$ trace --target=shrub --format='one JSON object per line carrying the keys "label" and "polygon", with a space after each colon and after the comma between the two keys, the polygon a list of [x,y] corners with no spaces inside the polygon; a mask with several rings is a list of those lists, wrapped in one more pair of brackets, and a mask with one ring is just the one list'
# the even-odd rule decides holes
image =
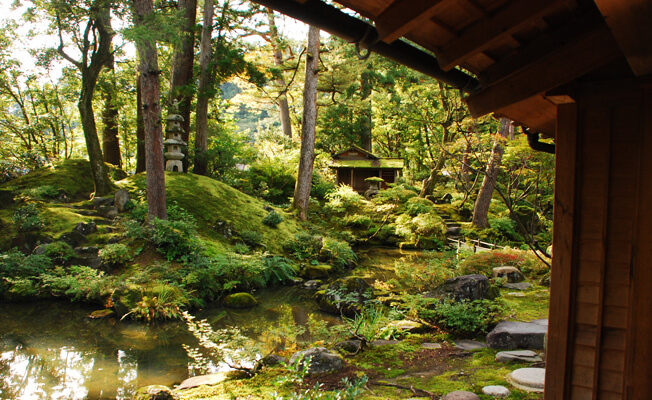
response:
{"label": "shrub", "polygon": [[515,221],[510,218],[506,217],[491,219],[489,223],[491,228],[488,236],[495,240],[503,242],[506,241],[523,241],[522,237],[517,231],[517,225]]}
{"label": "shrub", "polygon": [[406,202],[405,207],[405,213],[413,217],[425,213],[434,212],[434,204],[429,200],[424,198],[416,197],[412,197]]}
{"label": "shrub", "polygon": [[457,260],[455,252],[424,252],[424,257],[422,262],[414,263],[397,262],[395,270],[401,284],[413,289],[422,288],[431,289],[441,284],[447,279],[454,277],[456,274]]}
{"label": "shrub", "polygon": [[547,266],[538,259],[535,255],[528,251],[514,250],[495,250],[479,252],[471,255],[461,262],[459,269],[461,274],[472,274],[476,273],[483,274],[489,277],[491,276],[493,268],[501,266],[512,266],[518,268],[525,274],[531,276],[539,276],[545,274],[548,270]]}
{"label": "shrub", "polygon": [[371,225],[372,221],[370,217],[366,215],[356,214],[351,214],[353,215],[348,215],[343,218],[342,221],[346,226],[357,227],[362,227],[367,228]]}
{"label": "shrub", "polygon": [[323,237],[312,235],[308,233],[302,232],[297,234],[292,238],[285,242],[283,246],[284,250],[299,260],[308,260],[317,258],[323,246]]}
{"label": "shrub", "polygon": [[418,196],[418,192],[415,191],[405,185],[401,184],[397,184],[391,185],[390,183],[390,188],[380,191],[373,199],[374,203],[386,203],[401,204],[407,202],[411,198]]}
{"label": "shrub", "polygon": [[51,259],[44,255],[30,255],[26,256],[15,248],[14,248],[3,254],[0,254],[0,278],[17,277],[23,278],[30,277],[35,277],[51,269],[53,265]]}
{"label": "shrub", "polygon": [[233,247],[233,251],[238,254],[249,254],[251,251],[250,247],[243,243],[236,243]]}
{"label": "shrub", "polygon": [[504,312],[504,307],[500,301],[481,300],[471,301],[466,300],[457,302],[450,300],[444,300],[436,305],[435,310],[422,310],[421,315],[424,319],[429,320],[453,334],[469,337],[485,334],[498,323]]}
{"label": "shrub", "polygon": [[443,239],[444,237],[446,227],[441,217],[433,212],[429,212],[412,217],[407,214],[400,214],[395,223],[396,227],[396,234],[418,245],[422,239],[428,238],[433,239]]}
{"label": "shrub", "polygon": [[282,222],[283,222],[284,219],[282,215],[273,210],[273,211],[269,212],[262,220],[262,223],[266,225],[271,227],[275,227]]}
{"label": "shrub", "polygon": [[166,320],[183,319],[181,307],[188,305],[188,301],[178,288],[167,285],[157,285],[146,292],[136,306],[127,313],[132,319],[145,321],[149,323],[158,320]]}
{"label": "shrub", "polygon": [[103,303],[104,299],[108,298],[111,294],[113,289],[118,283],[118,277],[110,276],[105,276],[103,272],[95,270],[89,267],[81,266],[73,266],[66,269],[62,267],[55,268],[52,273],[45,274],[41,275],[42,287],[55,296],[63,296],[69,298],[73,301],[91,301]]}
{"label": "shrub", "polygon": [[106,263],[113,264],[122,264],[126,262],[131,261],[133,257],[129,249],[125,244],[117,243],[109,244],[104,247],[105,248],[100,249],[98,254],[101,260]]}
{"label": "shrub", "polygon": [[154,220],[149,231],[149,238],[156,246],[158,251],[169,260],[176,260],[187,261],[193,258],[202,250],[202,246],[196,237],[196,228],[193,223],[186,221],[175,221],[155,219]]}
{"label": "shrub", "polygon": [[60,194],[60,190],[55,187],[51,185],[46,185],[27,189],[21,191],[20,196],[24,198],[30,198],[39,200],[57,198]]}
{"label": "shrub", "polygon": [[286,203],[288,198],[292,196],[296,181],[295,174],[293,166],[284,163],[280,160],[266,158],[251,164],[250,169],[243,174],[251,189],[253,195],[260,197],[273,204],[282,204]]}
{"label": "shrub", "polygon": [[361,203],[364,197],[362,196],[350,186],[341,184],[333,191],[327,194],[326,197],[327,201],[325,205],[325,209],[335,213],[342,213]]}
{"label": "shrub", "polygon": [[24,206],[17,208],[14,213],[12,217],[13,221],[17,224],[20,231],[32,231],[40,229],[44,227],[44,223],[43,219],[39,216],[39,209],[35,203],[31,203]]}
{"label": "shrub", "polygon": [[248,230],[244,230],[240,233],[240,237],[245,244],[254,247],[260,246],[262,243],[263,239],[263,235],[261,233],[254,231]]}
{"label": "shrub", "polygon": [[266,255],[268,256],[263,256],[262,261],[261,275],[262,279],[266,285],[272,284],[270,285],[282,284],[293,280],[297,274],[297,270],[293,263],[288,259],[284,257]]}
{"label": "shrub", "polygon": [[77,256],[71,245],[65,242],[61,241],[57,241],[51,243],[46,246],[45,251],[45,255],[58,262],[63,263]]}
{"label": "shrub", "polygon": [[334,183],[331,180],[327,179],[316,172],[313,172],[312,182],[310,196],[314,198],[321,199],[325,199],[328,193],[332,192],[336,187]]}
{"label": "shrub", "polygon": [[334,267],[341,269],[348,267],[349,263],[357,261],[357,256],[348,244],[348,243],[329,238],[323,239],[323,246],[320,251],[320,255],[328,259]]}

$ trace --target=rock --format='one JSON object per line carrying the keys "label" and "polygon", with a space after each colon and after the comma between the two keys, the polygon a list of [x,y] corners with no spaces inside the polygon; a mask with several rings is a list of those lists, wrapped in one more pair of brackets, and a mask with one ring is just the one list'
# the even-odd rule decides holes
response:
{"label": "rock", "polygon": [[97,226],[94,221],[89,223],[79,222],[75,227],[73,230],[78,232],[82,234],[84,236],[97,232]]}
{"label": "rock", "polygon": [[394,345],[400,343],[400,341],[396,340],[387,340],[377,339],[379,340],[375,340],[370,344],[377,347],[381,346],[392,345]]}
{"label": "rock", "polygon": [[128,191],[124,189],[120,189],[115,193],[114,198],[114,205],[117,209],[120,212],[124,212],[126,203],[130,200],[130,196]]}
{"label": "rock", "polygon": [[63,241],[63,242],[67,243],[74,248],[78,247],[78,246],[83,243],[87,241],[84,235],[78,231],[74,230],[63,234],[59,237],[59,241]]}
{"label": "rock", "polygon": [[406,320],[401,320],[399,321],[391,321],[387,326],[389,329],[393,328],[404,333],[422,333],[428,329],[424,325],[414,321]]}
{"label": "rock", "polygon": [[108,197],[96,197],[92,200],[94,208],[97,210],[102,206],[112,206],[114,203],[114,197],[110,197],[106,196]]}
{"label": "rock", "polygon": [[118,236],[111,236],[107,241],[108,244],[112,244],[119,243],[122,239],[122,237]]}
{"label": "rock", "polygon": [[506,278],[508,283],[513,283],[522,282],[525,278],[519,269],[515,267],[509,266],[503,266],[499,267],[493,268],[492,273],[492,278]]}
{"label": "rock", "polygon": [[542,360],[540,356],[536,352],[529,350],[520,350],[515,351],[506,351],[498,352],[495,358],[496,362],[541,362]]}
{"label": "rock", "polygon": [[317,289],[321,286],[322,282],[321,280],[311,280],[304,282],[304,287],[308,289]]}
{"label": "rock", "polygon": [[267,366],[272,366],[287,362],[287,358],[274,354],[270,354],[264,357],[263,357],[261,361],[262,365]]}
{"label": "rock", "polygon": [[140,287],[134,284],[128,284],[115,289],[111,298],[114,304],[114,308],[118,317],[122,317],[133,309],[138,302],[142,300],[142,291]]}
{"label": "rock", "polygon": [[479,274],[473,274],[456,277],[446,280],[444,283],[423,296],[427,298],[451,298],[456,301],[467,300],[471,301],[485,299],[493,299],[497,296],[490,288],[489,280],[486,276]]}
{"label": "rock", "polygon": [[331,265],[321,264],[319,265],[307,265],[302,273],[302,277],[306,279],[313,280],[323,278],[327,278],[332,272],[333,268]]}
{"label": "rock", "polygon": [[140,388],[133,394],[132,400],[177,400],[178,396],[169,389],[168,387],[160,385],[152,385],[145,387]]}
{"label": "rock", "polygon": [[483,394],[494,397],[495,398],[504,398],[508,397],[511,393],[506,387],[497,385],[494,385],[490,386],[486,386],[482,388],[482,390]]}
{"label": "rock", "polygon": [[105,309],[103,310],[97,310],[92,312],[89,316],[89,318],[96,319],[100,319],[109,318],[115,316],[115,311],[110,309]]}
{"label": "rock", "polygon": [[97,208],[97,210],[98,214],[107,219],[114,219],[119,213],[117,207],[113,206],[106,206],[102,205]]}
{"label": "rock", "polygon": [[107,266],[103,262],[98,255],[99,249],[96,247],[90,246],[92,247],[78,247],[74,249],[77,256],[68,262],[72,265],[77,265],[86,266],[98,270],[108,270]]}
{"label": "rock", "polygon": [[518,290],[524,290],[522,291],[529,289],[531,286],[531,284],[526,282],[520,282],[518,283],[507,283],[503,285],[506,288]]}
{"label": "rock", "polygon": [[452,236],[459,235],[461,231],[461,227],[459,226],[451,226],[447,228],[446,232],[446,236]]}
{"label": "rock", "polygon": [[183,381],[175,390],[181,390],[193,388],[203,385],[215,385],[221,382],[223,382],[231,378],[232,374],[229,372],[219,372],[214,374],[202,375],[189,378]]}
{"label": "rock", "polygon": [[488,347],[485,343],[473,340],[456,340],[458,341],[454,341],[456,348],[464,350],[476,350]]}
{"label": "rock", "polygon": [[328,286],[328,290],[316,292],[315,296],[321,310],[338,315],[342,314],[351,317],[360,311],[362,304],[366,301],[370,300],[374,297],[372,288],[361,278],[355,277],[348,277],[337,280]]}
{"label": "rock", "polygon": [[299,363],[299,367],[303,367],[304,363],[308,363],[307,372],[309,374],[316,374],[336,371],[342,369],[344,365],[340,355],[333,353],[322,347],[316,347],[295,353],[290,359],[291,364]]}
{"label": "rock", "polygon": [[361,341],[359,340],[346,340],[348,341],[343,341],[335,344],[332,348],[333,350],[338,351],[343,350],[349,353],[354,353],[358,351],[361,345]]}
{"label": "rock", "polygon": [[514,386],[522,390],[533,392],[543,392],[545,385],[545,368],[523,368],[514,371],[508,375],[507,380]]}
{"label": "rock", "polygon": [[78,247],[74,249],[75,253],[79,255],[96,255],[99,253],[99,249],[97,247],[93,246],[90,246],[86,247]]}
{"label": "rock", "polygon": [[507,296],[516,297],[525,297],[525,295],[524,293],[516,292],[511,292],[507,293]]}
{"label": "rock", "polygon": [[33,252],[39,245],[52,243],[53,238],[47,235],[42,234],[38,232],[27,232],[18,235],[13,239],[11,243],[11,247],[18,247],[18,249],[25,254],[29,254]]}
{"label": "rock", "polygon": [[232,224],[228,222],[224,221],[218,221],[220,220],[216,221],[212,229],[226,239],[230,239],[234,234],[234,229]]}
{"label": "rock", "polygon": [[540,350],[544,348],[544,338],[548,329],[547,324],[547,320],[538,320],[528,323],[509,321],[504,321],[499,323],[487,336],[487,344],[490,348],[497,349],[512,349],[523,348],[527,349]]}
{"label": "rock", "polygon": [[550,287],[550,275],[547,275],[540,279],[539,283],[541,286]]}
{"label": "rock", "polygon": [[245,292],[238,293],[234,293],[229,295],[224,298],[223,303],[226,306],[232,308],[249,308],[257,305],[258,301],[250,294]]}
{"label": "rock", "polygon": [[471,392],[465,391],[455,391],[447,394],[442,397],[441,396],[441,400],[480,400],[480,397],[475,394]]}
{"label": "rock", "polygon": [[443,346],[439,343],[423,343],[422,346],[422,348],[427,349],[441,349],[442,347]]}

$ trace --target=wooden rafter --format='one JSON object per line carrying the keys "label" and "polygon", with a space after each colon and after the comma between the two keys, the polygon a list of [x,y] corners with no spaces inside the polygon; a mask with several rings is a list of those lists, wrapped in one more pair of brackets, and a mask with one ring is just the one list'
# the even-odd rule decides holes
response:
{"label": "wooden rafter", "polygon": [[513,34],[523,25],[534,19],[540,18],[554,10],[564,7],[572,7],[574,2],[567,0],[552,1],[548,0],[530,0],[513,2],[490,18],[483,20],[471,26],[458,38],[452,41],[435,53],[443,70],[449,70],[462,63],[467,58],[490,47],[493,43]]}
{"label": "wooden rafter", "polygon": [[608,28],[602,24],[589,31],[583,32],[564,45],[524,66],[507,78],[468,97],[466,101],[472,115],[476,117],[489,113],[564,84],[573,80],[613,60],[622,55]]}
{"label": "wooden rafter", "polygon": [[416,2],[409,0],[399,0],[394,2],[385,10],[379,15],[376,21],[376,27],[379,33],[379,38],[385,42],[389,43],[405,35],[416,26],[422,23],[434,15],[435,7],[443,0],[427,0]]}
{"label": "wooden rafter", "polygon": [[629,1],[615,0],[594,0],[604,17],[606,22],[623,52],[631,68],[637,76],[644,76],[652,73],[652,3],[648,0],[633,0]]}

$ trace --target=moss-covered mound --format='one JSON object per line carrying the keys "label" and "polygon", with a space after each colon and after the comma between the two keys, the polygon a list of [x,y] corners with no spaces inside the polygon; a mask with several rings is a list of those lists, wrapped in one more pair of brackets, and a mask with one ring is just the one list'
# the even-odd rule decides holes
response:
{"label": "moss-covered mound", "polygon": [[[263,219],[269,214],[263,202],[218,181],[200,175],[173,173],[166,173],[166,193],[168,205],[175,204],[184,209],[196,219],[198,232],[202,239],[215,250],[219,251],[241,239],[244,243],[248,233],[255,232],[261,235],[260,243],[270,252],[281,252],[284,241],[293,236],[301,230],[295,220],[291,218],[284,218],[282,222],[273,227],[264,224]],[[118,186],[127,189],[132,195],[145,194],[146,182],[146,174],[138,174],[117,182]],[[285,214],[281,211],[276,210],[280,214]]]}

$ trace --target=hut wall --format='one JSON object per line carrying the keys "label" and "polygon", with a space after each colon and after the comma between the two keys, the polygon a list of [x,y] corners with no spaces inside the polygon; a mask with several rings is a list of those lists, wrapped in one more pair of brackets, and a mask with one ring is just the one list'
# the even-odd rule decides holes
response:
{"label": "hut wall", "polygon": [[595,85],[578,88],[573,95],[576,103],[558,105],[555,205],[552,274],[545,400],[587,399],[652,399],[652,380],[648,367],[652,354],[652,90],[633,84],[619,84],[615,85]]}

